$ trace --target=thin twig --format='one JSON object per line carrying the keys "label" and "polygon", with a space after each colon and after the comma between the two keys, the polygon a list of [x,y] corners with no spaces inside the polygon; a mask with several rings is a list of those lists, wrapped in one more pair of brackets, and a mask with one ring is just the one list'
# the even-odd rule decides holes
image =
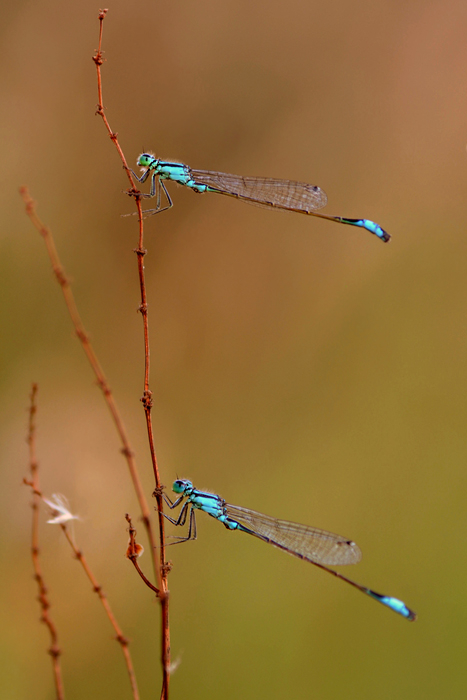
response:
{"label": "thin twig", "polygon": [[[90,364],[96,376],[98,385],[101,389],[123,446],[121,450],[126,459],[135,491],[140,505],[143,523],[145,527],[150,545],[151,556],[156,577],[158,591],[165,590],[162,603],[163,639],[166,639],[167,619],[166,611],[168,604],[166,567],[161,567],[157,559],[155,538],[150,517],[150,513],[139,476],[133,451],[128,438],[125,427],[113,395],[81,320],[69,281],[61,264],[50,230],[41,222],[36,213],[34,204],[26,187],[20,187],[20,193],[26,205],[26,211],[31,221],[43,238],[51,261],[54,274],[61,287],[65,300],[76,334],[80,341]],[[170,647],[163,644],[163,658],[166,658],[165,650]],[[163,663],[164,688],[166,675]],[[161,586],[164,572],[165,586]]]}
{"label": "thin twig", "polygon": [[50,603],[40,564],[39,553],[39,506],[40,500],[38,466],[36,454],[35,438],[36,432],[35,416],[37,410],[36,399],[38,384],[33,384],[30,396],[29,418],[27,442],[29,446],[29,463],[31,479],[28,483],[32,488],[32,500],[31,505],[33,513],[32,518],[32,542],[31,551],[35,577],[39,591],[38,599],[42,612],[40,620],[46,625],[49,630],[51,642],[48,652],[52,658],[53,671],[56,690],[57,700],[64,700],[64,691],[60,661],[61,650],[58,645],[57,631],[50,615]]}
{"label": "thin twig", "polygon": [[111,129],[104,112],[102,93],[102,84],[100,67],[103,63],[102,52],[102,37],[103,23],[107,10],[102,10],[99,15],[100,28],[99,37],[99,47],[93,59],[97,69],[98,94],[99,98],[97,112],[102,118],[110,136],[117,149],[130,182],[131,187],[128,193],[134,197],[138,211],[139,225],[139,246],[136,250],[141,292],[141,300],[140,309],[143,319],[145,355],[145,377],[143,399],[151,456],[155,480],[155,491],[158,507],[160,543],[159,566],[156,557],[155,539],[152,529],[149,510],[137,471],[133,452],[128,439],[125,428],[109,386],[92,347],[79,315],[69,282],[61,265],[50,231],[37,217],[34,205],[26,187],[19,188],[26,206],[26,211],[33,224],[44,238],[55,276],[61,287],[77,335],[89,360],[113,418],[123,446],[122,452],[126,458],[141,510],[143,523],[147,531],[162,610],[162,654],[163,682],[161,696],[162,700],[168,700],[170,665],[170,636],[168,610],[169,601],[167,575],[170,568],[165,560],[165,523],[162,513],[163,508],[162,489],[155,450],[151,414],[152,400],[149,385],[149,340],[146,291],[143,260],[146,253],[143,244],[143,223],[141,205],[141,194],[134,184],[131,171],[128,166],[116,134]]}
{"label": "thin twig", "polygon": [[77,548],[66,525],[62,524],[60,526],[64,533],[67,540],[72,548],[77,559],[81,564],[86,574],[92,585],[94,591],[98,596],[111,623],[116,633],[115,639],[121,646],[124,656],[130,680],[131,687],[134,700],[139,700],[139,693],[134,669],[128,645],[129,641],[123,634],[112,611],[108,600],[101,587],[97,582],[81,550]]}
{"label": "thin twig", "polygon": [[[86,575],[91,583],[93,590],[98,596],[103,606],[109,620],[116,633],[115,639],[121,646],[130,680],[131,687],[134,700],[139,700],[139,693],[135,674],[130,652],[128,647],[129,641],[124,635],[118,624],[110,606],[108,599],[96,579],[82,551],[76,545],[66,522],[59,522],[60,526],[76,558],[82,566]],[[53,504],[47,500],[46,503],[54,512]],[[61,508],[55,512],[59,516],[63,512]],[[69,515],[69,519],[73,519],[76,516]],[[155,589],[156,594],[158,589]]]}
{"label": "thin twig", "polygon": [[[37,485],[32,480],[22,479],[26,485],[30,486],[34,496],[38,501],[43,500],[51,510],[54,517],[47,522],[54,524],[59,524],[65,536],[73,551],[76,558],[81,564],[93,587],[94,592],[97,594],[116,633],[115,639],[120,643],[127,667],[134,700],[139,700],[139,692],[137,686],[136,678],[130,653],[128,647],[129,641],[123,634],[112,611],[108,600],[93,574],[81,550],[78,549],[70,533],[66,523],[78,517],[70,513],[68,507],[64,507],[64,503],[65,499],[56,495],[50,500],[45,498]],[[150,584],[150,586],[157,594],[157,589]]]}
{"label": "thin twig", "polygon": [[[168,567],[164,560],[164,567],[157,561],[155,539],[150,518],[150,512],[138,474],[133,450],[131,448],[123,421],[118,410],[116,403],[99,362],[90,343],[89,339],[81,320],[68,279],[60,262],[50,230],[43,224],[37,216],[34,204],[26,187],[21,187],[20,192],[26,205],[26,211],[31,221],[43,238],[51,261],[54,274],[62,289],[66,305],[71,317],[77,335],[81,342],[86,355],[97,378],[97,383],[100,387],[112,416],[123,446],[121,450],[126,459],[132,480],[142,512],[142,518],[149,540],[152,560],[158,586],[157,588],[147,581],[147,585],[158,594],[161,600],[162,614],[162,627],[163,685],[162,698],[165,700],[169,697],[165,689],[169,687],[167,679],[170,668],[170,639],[168,627],[168,594],[167,579]],[[164,589],[164,596],[160,594]],[[168,657],[168,664],[164,663]]]}
{"label": "thin twig", "polygon": [[141,204],[141,194],[136,187],[121,147],[118,142],[117,134],[112,130],[105,114],[103,100],[101,66],[103,62],[102,46],[103,23],[107,10],[101,10],[99,16],[100,27],[98,48],[93,59],[96,65],[97,73],[98,104],[97,113],[102,119],[111,139],[116,147],[131,184],[128,194],[134,196],[138,212],[139,226],[139,244],[136,250],[140,285],[141,301],[139,309],[142,315],[143,321],[145,360],[144,390],[142,400],[145,413],[150,451],[155,481],[155,493],[157,502],[160,542],[160,574],[157,579],[162,616],[162,653],[163,683],[161,695],[162,700],[167,700],[169,692],[170,662],[169,596],[167,577],[169,569],[165,557],[165,523],[163,512],[162,486],[159,473],[155,448],[151,413],[152,405],[152,393],[149,387],[150,358],[148,320],[148,309],[144,270],[144,258],[147,252],[144,246],[143,218]]}
{"label": "thin twig", "polygon": [[149,581],[139,566],[137,559],[143,552],[143,547],[136,542],[136,529],[133,527],[130,515],[127,513],[125,517],[129,525],[129,529],[130,541],[127,549],[126,556],[133,564],[136,570],[146,585],[154,591],[158,596],[159,592],[158,589]]}
{"label": "thin twig", "polygon": [[153,560],[156,577],[159,569],[155,555],[155,539],[150,519],[150,512],[139,476],[133,451],[130,444],[128,436],[114,397],[90,341],[79,314],[70,283],[62,266],[50,231],[37,216],[34,203],[30,196],[27,188],[23,186],[19,189],[26,206],[26,212],[32,223],[39,232],[43,238],[51,261],[53,272],[62,290],[67,308],[76,332],[85,353],[97,379],[97,384],[101,389],[123,446],[121,450],[126,459],[135,491],[142,511],[142,519],[145,526],[153,555]]}

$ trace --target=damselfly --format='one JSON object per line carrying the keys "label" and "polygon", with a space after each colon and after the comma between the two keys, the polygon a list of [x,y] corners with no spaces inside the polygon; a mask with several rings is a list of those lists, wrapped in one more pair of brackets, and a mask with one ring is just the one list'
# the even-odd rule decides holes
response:
{"label": "damselfly", "polygon": [[[196,193],[212,192],[229,196],[261,206],[305,214],[340,223],[364,228],[385,242],[390,241],[390,235],[376,223],[367,219],[353,219],[322,214],[316,212],[327,204],[327,196],[323,190],[318,187],[306,183],[289,180],[260,177],[247,177],[206,170],[195,170],[182,163],[163,161],[148,153],[143,153],[138,158],[137,165],[146,169],[140,178],[134,173],[139,182],[144,183],[151,175],[151,191],[143,197],[156,197],[156,208],[143,213],[154,214],[170,209],[173,204],[163,180],[171,180],[192,189]],[[161,196],[162,190],[166,198],[166,205],[162,207]]]}
{"label": "damselfly", "polygon": [[180,496],[173,503],[164,493],[164,499],[171,509],[176,508],[186,499],[182,506],[178,519],[164,516],[176,526],[183,526],[186,522],[189,512],[189,528],[187,536],[179,538],[177,543],[196,539],[196,523],[195,510],[199,509],[223,523],[228,530],[237,530],[250,534],[291,554],[311,563],[353,586],[407,619],[416,620],[416,613],[409,609],[404,602],[396,598],[380,594],[355,582],[330,568],[329,565],[345,565],[358,563],[361,558],[361,551],[355,542],[326,531],[292,522],[281,520],[241,507],[229,504],[218,495],[195,489],[191,481],[178,478],[173,484],[173,491]]}

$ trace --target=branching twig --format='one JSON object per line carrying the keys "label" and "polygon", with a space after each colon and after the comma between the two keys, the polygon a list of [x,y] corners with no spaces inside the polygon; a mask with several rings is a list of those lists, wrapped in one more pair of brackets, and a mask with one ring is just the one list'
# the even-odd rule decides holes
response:
{"label": "branching twig", "polygon": [[98,49],[93,59],[96,65],[97,73],[98,103],[97,114],[101,116],[109,135],[116,147],[132,186],[128,193],[134,196],[138,212],[139,224],[139,245],[135,251],[137,255],[141,298],[140,309],[143,321],[145,360],[144,390],[142,400],[145,412],[149,444],[155,481],[155,489],[159,523],[160,545],[160,572],[157,579],[162,613],[162,650],[163,684],[161,698],[167,700],[168,696],[170,665],[170,645],[168,584],[167,579],[168,569],[165,557],[165,526],[163,510],[162,486],[159,473],[155,449],[151,412],[152,406],[152,393],[149,387],[150,360],[147,299],[144,270],[144,257],[146,253],[144,246],[143,220],[141,205],[141,195],[134,182],[122,150],[118,142],[117,134],[113,132],[106,117],[103,104],[101,66],[103,62],[102,53],[102,43],[103,23],[107,10],[102,10],[99,15],[100,28]]}
{"label": "branching twig", "polygon": [[52,658],[54,678],[57,696],[57,700],[64,700],[64,690],[60,662],[61,651],[58,645],[57,631],[49,613],[50,605],[47,589],[45,585],[41,569],[39,555],[39,535],[38,531],[39,521],[39,509],[40,497],[38,471],[38,464],[36,454],[35,439],[36,427],[35,422],[36,406],[37,384],[33,384],[30,397],[31,401],[29,411],[29,421],[27,442],[29,446],[29,461],[31,480],[27,482],[32,487],[32,501],[31,506],[33,511],[32,524],[32,545],[31,549],[35,578],[39,591],[38,599],[42,610],[41,620],[49,629],[51,644],[48,651]]}
{"label": "branching twig", "polygon": [[91,583],[94,591],[98,596],[103,606],[109,620],[116,633],[115,639],[121,646],[128,672],[134,700],[139,700],[139,693],[132,661],[128,646],[130,642],[124,635],[118,624],[110,606],[109,602],[101,587],[97,581],[82,551],[77,547],[71,534],[67,523],[76,517],[63,508],[63,504],[57,495],[54,502],[43,498],[42,494],[38,494],[46,503],[51,509],[54,517],[47,522],[59,524],[76,558],[82,566],[86,575]]}
{"label": "branching twig", "polygon": [[138,211],[139,225],[139,245],[135,251],[137,255],[141,298],[140,309],[143,319],[145,358],[144,389],[142,400],[145,412],[148,437],[155,481],[155,491],[157,502],[160,540],[159,563],[156,557],[155,539],[150,520],[150,514],[136,467],[134,456],[119,412],[112,393],[92,347],[79,315],[69,282],[61,265],[50,230],[37,218],[34,204],[26,187],[19,188],[26,206],[26,211],[32,222],[44,239],[56,278],[61,287],[77,335],[92,367],[111,413],[123,446],[122,451],[126,459],[142,513],[142,519],[148,535],[162,613],[162,657],[163,679],[161,699],[168,700],[170,665],[169,597],[167,577],[169,569],[165,557],[165,521],[162,513],[163,509],[162,489],[155,449],[151,414],[152,402],[152,393],[149,388],[149,341],[147,299],[143,262],[146,251],[143,244],[143,222],[141,204],[141,194],[135,186],[131,171],[127,164],[116,133],[112,131],[104,111],[102,93],[102,81],[100,68],[103,62],[102,53],[102,37],[103,23],[107,10],[101,10],[99,16],[100,28],[98,50],[93,58],[97,69],[98,99],[97,114],[101,116],[111,139],[116,147],[130,182],[131,187],[128,193],[134,197]]}
{"label": "branching twig", "polygon": [[76,332],[85,353],[97,379],[97,384],[101,389],[114,422],[122,444],[122,452],[126,459],[135,491],[142,511],[142,519],[146,529],[151,547],[155,572],[157,577],[159,569],[155,555],[155,539],[150,519],[150,513],[139,476],[133,451],[128,438],[125,427],[111,390],[90,341],[80,317],[69,281],[62,266],[50,231],[37,216],[34,203],[29,194],[27,187],[20,187],[20,193],[26,205],[26,211],[31,221],[43,238],[50,258],[54,274],[62,289],[66,305]]}
{"label": "branching twig", "polygon": [[130,515],[127,513],[125,517],[129,525],[129,529],[130,541],[127,549],[126,556],[133,564],[136,570],[146,585],[154,591],[158,596],[159,592],[158,589],[149,581],[139,566],[137,559],[143,552],[142,546],[136,542],[136,529],[133,527]]}
{"label": "branching twig", "polygon": [[[170,639],[168,625],[168,601],[167,574],[168,570],[165,560],[164,547],[160,550],[165,562],[163,566],[157,561],[155,539],[150,518],[150,511],[142,487],[137,470],[133,451],[130,445],[125,428],[114,398],[101,367],[95,354],[81,320],[70,285],[59,259],[50,230],[41,222],[36,213],[34,203],[30,196],[26,187],[21,187],[20,192],[26,205],[26,211],[32,222],[44,239],[51,260],[53,272],[62,289],[65,298],[65,302],[71,317],[77,335],[81,342],[86,355],[97,378],[97,382],[103,393],[123,445],[122,452],[126,458],[130,473],[142,513],[142,519],[148,536],[156,579],[158,584],[157,588],[150,586],[154,591],[158,592],[162,608],[162,630],[163,682],[162,699],[167,700],[168,677],[170,666]],[[165,595],[160,595],[163,589]]]}

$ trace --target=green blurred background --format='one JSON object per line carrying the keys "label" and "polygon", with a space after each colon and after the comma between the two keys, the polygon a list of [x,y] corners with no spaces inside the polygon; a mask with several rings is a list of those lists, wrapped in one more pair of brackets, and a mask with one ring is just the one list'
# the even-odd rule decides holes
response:
{"label": "green blurred background", "polygon": [[[365,558],[354,570],[342,571],[376,590],[402,598],[420,614],[413,625],[325,574],[251,538],[230,533],[207,517],[198,517],[198,541],[170,550],[172,656],[180,662],[172,682],[172,697],[369,699],[464,698],[467,679],[465,656],[467,611],[465,554],[467,457],[466,116],[467,5],[463,2],[261,0],[164,2],[110,0],[104,31],[104,99],[108,117],[131,164],[143,149],[201,168],[303,180],[318,184],[329,194],[329,214],[375,219],[394,236],[387,246],[366,232],[310,218],[270,212],[214,195],[199,196],[169,184],[175,205],[171,212],[147,221],[146,237],[155,433],[163,482],[169,485],[177,475],[223,495],[228,501],[344,534],[360,544]],[[97,98],[93,51],[97,48],[99,6],[93,2],[19,1],[4,7],[1,31],[2,144],[1,311],[1,558],[4,565],[0,593],[5,605],[0,672],[3,698],[54,698],[46,630],[41,626],[30,557],[30,495],[20,481],[27,472],[26,413],[31,381],[39,382],[38,451],[44,493],[64,492],[81,518],[74,531],[129,638],[143,698],[160,697],[159,608],[125,559],[127,510],[137,519],[138,509],[113,425],[72,329],[42,241],[26,217],[16,188],[27,183],[43,220],[51,227],[85,323],[126,421],[149,499],[153,486],[142,407],[143,351],[136,258],[137,222],[119,215],[133,211],[120,161],[95,110]],[[42,563],[64,654],[62,659],[67,698],[126,698],[131,695],[120,651],[104,613],[59,532],[41,517]],[[149,556],[141,560],[150,574]]]}

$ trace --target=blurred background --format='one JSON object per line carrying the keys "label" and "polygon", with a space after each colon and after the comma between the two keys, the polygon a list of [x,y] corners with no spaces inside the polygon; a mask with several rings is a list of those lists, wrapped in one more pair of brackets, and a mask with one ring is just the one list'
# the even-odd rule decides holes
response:
{"label": "blurred background", "polygon": [[[465,698],[467,617],[465,540],[467,468],[466,112],[467,8],[465,2],[276,1],[110,2],[104,26],[104,100],[108,118],[131,165],[144,149],[204,169],[302,180],[321,186],[330,198],[326,214],[375,219],[394,236],[389,246],[365,231],[303,216],[271,212],[216,195],[199,196],[169,183],[174,209],[146,221],[145,234],[156,446],[164,485],[179,476],[220,494],[230,502],[353,537],[363,550],[362,564],[341,572],[385,594],[400,597],[419,614],[413,625],[330,576],[254,539],[231,533],[200,513],[197,542],[170,549],[172,656],[179,664],[172,681],[172,697],[272,698],[387,699]],[[0,673],[4,698],[54,698],[46,629],[41,624],[30,554],[30,492],[20,483],[28,471],[27,410],[31,381],[39,382],[37,443],[42,491],[65,493],[79,518],[74,532],[131,643],[142,698],[160,697],[159,607],[126,560],[126,511],[137,521],[139,511],[114,427],[72,327],[41,239],[25,215],[17,187],[27,183],[43,220],[51,229],[85,323],[127,425],[149,501],[153,486],[142,405],[143,345],[136,258],[137,222],[120,215],[134,211],[122,165],[99,117],[93,53],[98,43],[98,5],[89,2],[19,1],[3,7],[0,62],[2,99],[1,354],[1,596],[5,606]],[[58,529],[47,525],[41,515],[41,560],[58,630],[67,698],[130,698],[121,651],[97,600]],[[151,576],[150,559],[140,561]]]}

